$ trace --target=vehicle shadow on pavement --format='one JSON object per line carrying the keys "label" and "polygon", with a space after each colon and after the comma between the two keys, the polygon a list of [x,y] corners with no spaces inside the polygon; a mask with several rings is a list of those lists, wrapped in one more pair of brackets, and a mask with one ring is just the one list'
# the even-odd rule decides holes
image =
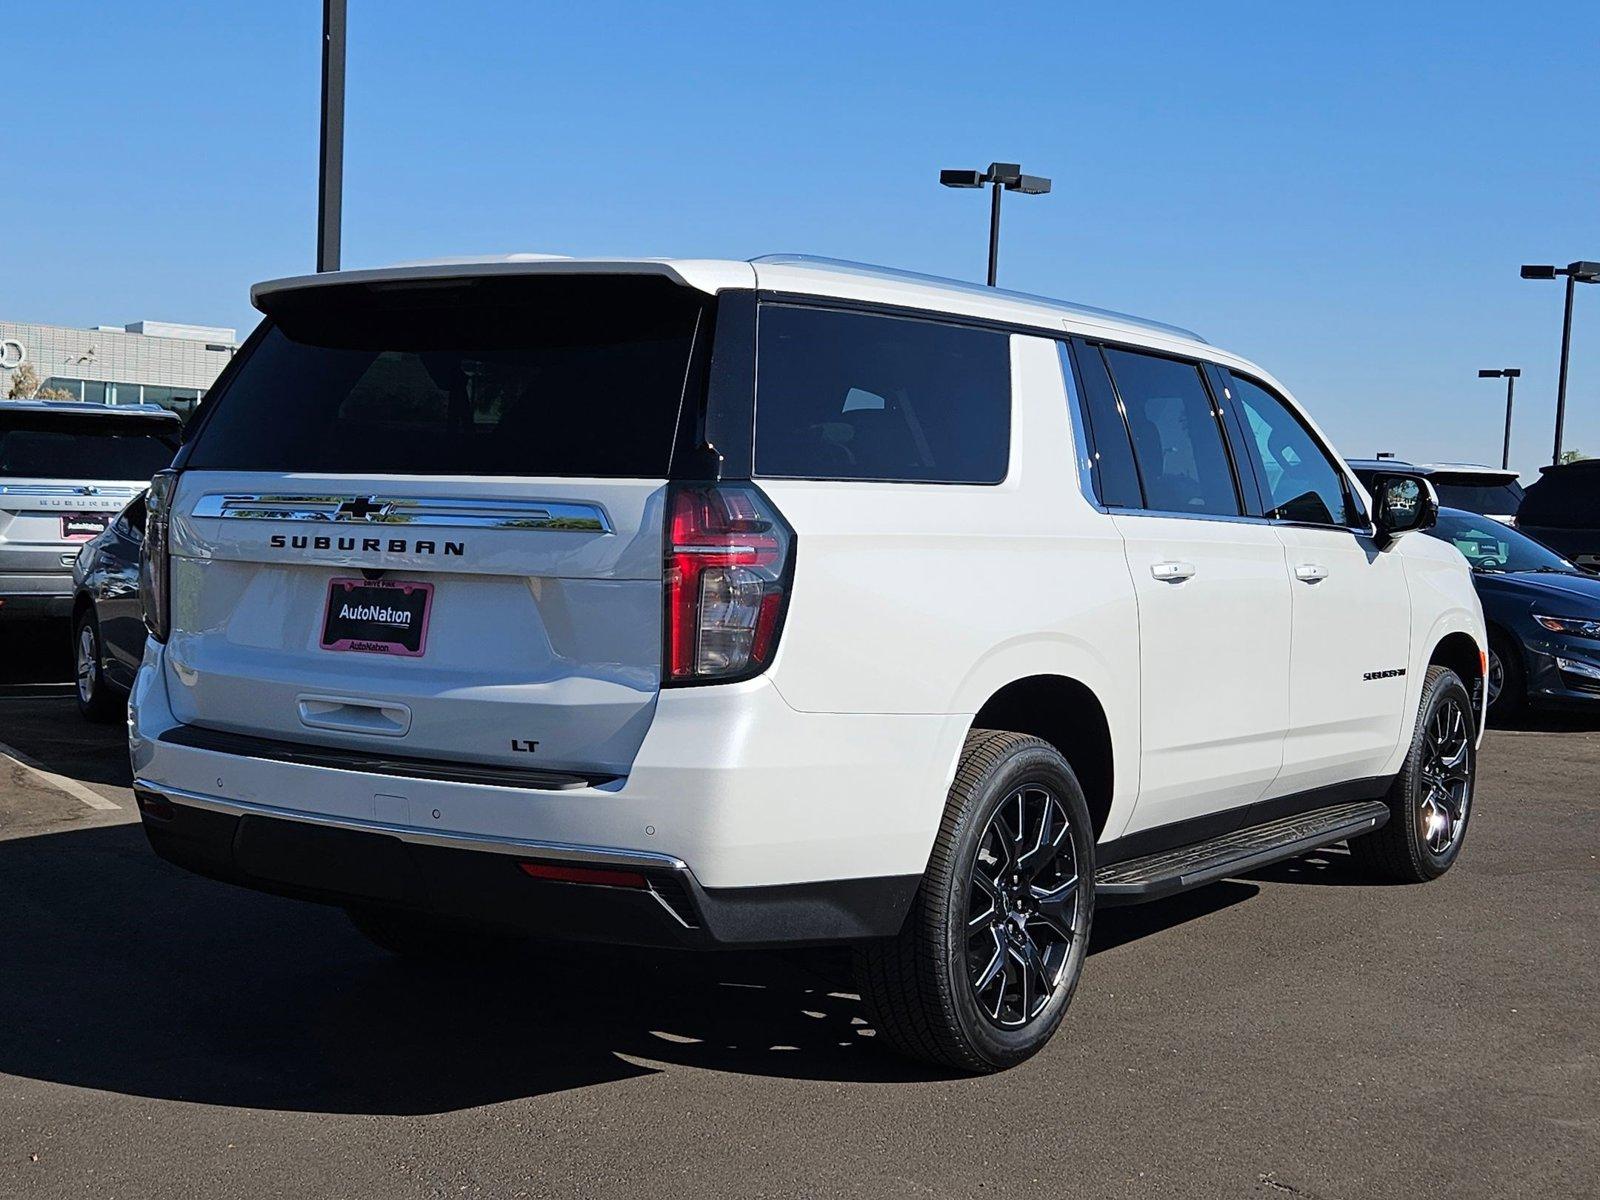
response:
{"label": "vehicle shadow on pavement", "polygon": [[[266,896],[191,876],[155,858],[135,824],[0,840],[0,940],[8,967],[0,975],[0,1072],[119,1093],[219,1105],[317,1112],[411,1114],[447,1111],[640,1076],[679,1065],[774,1077],[892,1083],[941,1077],[877,1049],[839,952],[679,954],[593,946],[537,947],[514,960],[466,969],[417,968],[393,959],[364,941],[335,909]],[[1135,910],[1102,913],[1093,949],[1107,949],[1208,914],[1255,893],[1255,888],[1227,885]]]}

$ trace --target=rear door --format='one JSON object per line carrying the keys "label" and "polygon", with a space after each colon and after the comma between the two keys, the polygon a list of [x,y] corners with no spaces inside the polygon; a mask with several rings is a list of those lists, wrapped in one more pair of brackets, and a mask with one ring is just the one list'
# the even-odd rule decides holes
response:
{"label": "rear door", "polygon": [[1228,396],[1237,407],[1246,443],[1241,450],[1257,477],[1265,511],[1285,549],[1292,608],[1289,723],[1283,770],[1271,794],[1280,795],[1376,776],[1383,770],[1399,739],[1405,713],[1411,625],[1409,592],[1402,557],[1378,549],[1364,512],[1337,461],[1290,403],[1266,385],[1237,373],[1225,374]]}
{"label": "rear door", "polygon": [[1111,433],[1130,435],[1142,504],[1112,511],[1124,539],[1139,609],[1142,728],[1142,759],[1139,798],[1128,832],[1246,807],[1262,796],[1280,770],[1288,709],[1289,597],[1282,546],[1267,523],[1245,519],[1215,400],[1197,363],[1126,349],[1081,344],[1078,353],[1086,394],[1113,385],[1126,428]]}
{"label": "rear door", "polygon": [[650,722],[660,682],[664,495],[687,395],[706,296],[660,278],[547,277],[413,288],[340,286],[282,298],[188,450],[172,509],[172,630],[166,658],[172,707],[182,722],[216,730],[403,756],[543,769],[626,772]]}
{"label": "rear door", "polygon": [[70,592],[71,565],[80,547],[101,532],[155,473],[169,465],[178,447],[178,422],[168,415],[121,411],[103,406],[0,402],[0,592]]}

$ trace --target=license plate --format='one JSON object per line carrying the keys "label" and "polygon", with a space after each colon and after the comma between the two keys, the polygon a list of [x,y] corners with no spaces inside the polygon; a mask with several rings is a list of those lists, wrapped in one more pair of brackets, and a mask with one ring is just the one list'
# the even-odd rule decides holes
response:
{"label": "license plate", "polygon": [[86,542],[104,532],[108,525],[110,514],[104,513],[69,513],[60,515],[61,527],[61,536],[63,540],[77,542]]}
{"label": "license plate", "polygon": [[320,645],[324,650],[373,653],[412,657],[424,655],[434,585],[424,582],[335,578],[330,583]]}

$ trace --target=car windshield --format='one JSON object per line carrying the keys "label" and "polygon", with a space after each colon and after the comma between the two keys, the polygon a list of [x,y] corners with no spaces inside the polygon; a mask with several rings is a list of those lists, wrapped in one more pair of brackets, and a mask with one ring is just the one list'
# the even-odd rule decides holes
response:
{"label": "car windshield", "polygon": [[1581,574],[1580,569],[1541,543],[1497,521],[1459,510],[1441,509],[1438,520],[1430,535],[1454,545],[1467,559],[1475,571],[1491,572],[1530,571]]}

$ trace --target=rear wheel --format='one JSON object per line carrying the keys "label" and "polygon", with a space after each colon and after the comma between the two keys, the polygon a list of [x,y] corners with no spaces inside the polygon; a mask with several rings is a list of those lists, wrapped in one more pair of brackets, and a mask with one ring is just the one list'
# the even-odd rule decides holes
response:
{"label": "rear wheel", "polygon": [[969,734],[924,880],[899,936],[856,953],[858,985],[878,1035],[899,1053],[965,1071],[990,1073],[1022,1062],[1043,1047],[1062,1020],[1080,976],[1093,916],[1093,833],[1082,791],[1069,765],[1053,747],[1039,739],[1009,732],[978,730]]}
{"label": "rear wheel", "polygon": [[1382,829],[1351,841],[1350,847],[1355,864],[1373,877],[1400,882],[1424,882],[1441,876],[1458,857],[1466,835],[1475,783],[1476,732],[1470,695],[1460,678],[1446,667],[1435,666],[1428,668],[1411,748],[1388,797],[1392,817]]}
{"label": "rear wheel", "polygon": [[473,922],[430,914],[377,907],[353,906],[346,909],[351,922],[368,940],[389,953],[417,962],[466,963],[504,955],[513,951],[524,942],[513,933]]}
{"label": "rear wheel", "polygon": [[80,713],[87,719],[102,723],[113,723],[124,715],[125,705],[104,678],[98,621],[92,606],[86,606],[76,616],[73,629],[74,662],[76,682],[75,694]]}

